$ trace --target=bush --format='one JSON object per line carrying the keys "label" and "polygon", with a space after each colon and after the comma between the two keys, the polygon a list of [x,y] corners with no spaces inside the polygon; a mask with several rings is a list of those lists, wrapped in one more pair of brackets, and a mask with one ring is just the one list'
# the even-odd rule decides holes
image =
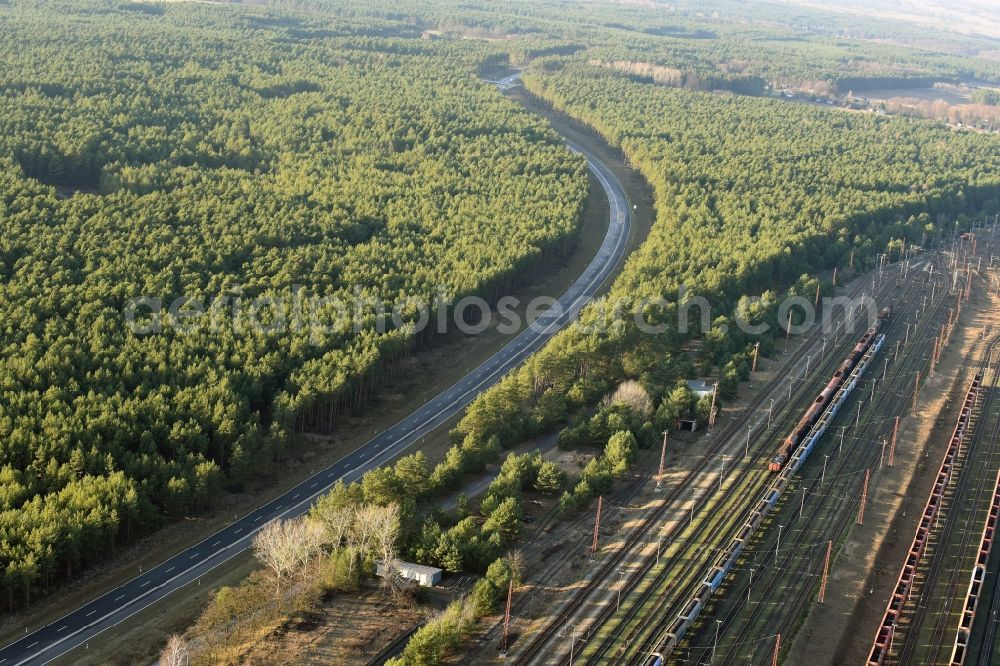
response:
{"label": "bush", "polygon": [[482,616],[490,614],[492,612],[498,596],[498,589],[486,577],[476,582],[470,593],[469,598],[477,616]]}
{"label": "bush", "polygon": [[566,475],[553,461],[546,461],[541,464],[538,472],[534,486],[539,491],[547,495],[556,495],[563,487],[566,480]]}
{"label": "bush", "polygon": [[636,439],[629,430],[615,432],[609,440],[605,449],[604,458],[610,474],[615,478],[621,478],[629,468],[634,458],[637,445]]}

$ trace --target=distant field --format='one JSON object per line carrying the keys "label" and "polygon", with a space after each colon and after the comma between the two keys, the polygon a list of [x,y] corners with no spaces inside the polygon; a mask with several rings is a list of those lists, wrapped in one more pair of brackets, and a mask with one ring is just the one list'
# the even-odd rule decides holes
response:
{"label": "distant field", "polygon": [[872,101],[883,101],[895,98],[912,98],[929,101],[943,100],[951,104],[963,104],[969,102],[969,91],[957,87],[951,88],[926,87],[909,89],[903,88],[888,88],[868,90],[858,94]]}
{"label": "distant field", "polygon": [[842,0],[831,2],[820,0],[781,0],[788,4],[809,7],[831,12],[845,13],[913,23],[938,28],[944,28],[959,32],[990,36],[995,38],[1000,37],[1000,17],[996,3],[985,0]]}

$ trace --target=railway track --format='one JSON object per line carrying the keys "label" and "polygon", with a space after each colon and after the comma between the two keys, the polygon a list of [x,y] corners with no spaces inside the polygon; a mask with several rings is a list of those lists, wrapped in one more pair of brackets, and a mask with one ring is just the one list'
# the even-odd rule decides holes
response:
{"label": "railway track", "polygon": [[[996,581],[996,573],[1000,567],[997,566],[1000,553],[1000,549],[994,548],[986,571],[987,575],[993,572],[992,590],[990,594],[990,601],[988,613],[977,618],[980,625],[984,625],[981,638],[978,642],[978,656],[976,660],[977,666],[988,666],[992,663],[996,663],[993,658],[995,653],[998,619],[1000,612],[1000,581]],[[976,629],[974,622],[973,631]]]}
{"label": "railway track", "polygon": [[[975,558],[970,548],[977,533],[975,517],[993,491],[992,484],[987,482],[995,476],[1000,450],[1000,413],[997,409],[997,385],[1000,379],[993,357],[1000,347],[1000,338],[994,338],[988,347],[980,370],[984,378],[980,414],[987,416],[977,420],[969,442],[964,448],[956,480],[950,493],[946,492],[947,505],[942,507],[943,523],[938,530],[931,533],[931,544],[934,550],[921,585],[921,592],[910,616],[912,620],[903,634],[903,640],[895,642],[896,654],[890,652],[888,661],[901,663],[942,663],[942,650],[950,649],[953,641],[946,641],[946,633],[957,626],[956,618],[961,609],[956,607],[964,597],[959,591],[964,579],[960,575],[972,567],[953,566],[947,571],[941,571],[945,558],[957,556],[959,564]],[[964,521],[953,510],[960,506]]]}
{"label": "railway track", "polygon": [[[908,354],[890,366],[894,370],[887,376],[879,393],[859,398],[867,404],[846,453],[833,456],[834,466],[824,474],[816,469],[815,459],[802,473],[799,487],[822,488],[821,492],[811,492],[812,502],[799,504],[799,517],[788,517],[789,509],[794,513],[795,505],[792,497],[787,497],[782,511],[773,519],[798,528],[789,531],[780,549],[782,557],[771,546],[773,534],[765,535],[755,550],[765,556],[753,563],[759,573],[755,588],[752,579],[744,580],[738,575],[728,591],[732,602],[724,609],[719,628],[725,644],[722,650],[722,663],[764,660],[771,656],[774,633],[788,636],[812,599],[818,583],[828,544],[840,544],[858,513],[864,472],[871,474],[870,487],[878,484],[885,461],[883,448],[877,444],[886,440],[892,429],[891,423],[906,407],[906,401],[897,400],[895,410],[887,409],[900,393],[911,387],[916,370],[925,368],[930,354]],[[703,630],[695,643],[701,655],[711,652],[707,632]],[[936,310],[923,319],[922,332],[926,334],[941,311]],[[755,601],[747,605],[742,602],[744,595],[749,599],[752,591],[757,592]],[[809,505],[808,515],[801,510]]]}
{"label": "railway track", "polygon": [[[563,569],[570,560],[584,551],[590,545],[592,534],[584,528],[576,536],[570,535],[554,545],[547,532],[561,521],[556,505],[552,507],[524,540],[526,544],[522,549],[528,569],[532,572],[532,577],[538,580],[545,580],[552,574]],[[628,508],[651,477],[647,474],[635,474],[626,485],[616,488],[604,503],[605,517],[611,510]],[[484,652],[496,648],[499,643],[503,624],[502,620],[490,627],[479,637],[465,655],[467,661]],[[543,587],[515,596],[511,607],[512,616],[521,615],[535,603],[539,595],[546,591]]]}
{"label": "railway track", "polygon": [[[747,428],[761,430],[763,418],[759,418],[756,424],[750,422],[765,402],[786,381],[786,377],[776,373],[743,413],[726,424],[716,436],[705,455],[677,486],[670,490],[662,503],[652,511],[642,524],[626,537],[625,544],[606,559],[580,592],[573,596],[567,604],[560,609],[555,619],[549,623],[516,655],[515,664],[526,664],[540,656],[542,650],[584,605],[592,593],[603,588],[606,581],[613,578],[628,554],[648,543],[648,534],[706,471],[719,454],[734,437],[743,435]],[[660,553],[651,553],[642,560],[635,572],[630,575],[621,592],[624,597],[641,582],[648,571],[658,563]],[[601,626],[614,609],[607,604],[580,639],[584,642]],[[807,355],[808,345],[802,345],[783,365],[794,368]],[[712,498],[712,493],[704,493],[689,510],[693,520],[694,512],[700,509]],[[821,367],[828,365],[831,358],[836,358],[837,345],[830,345]],[[900,265],[886,272],[884,291],[888,291],[895,274]],[[868,284],[859,279],[849,295],[856,298]],[[781,427],[782,418],[772,420],[770,428],[764,427],[763,432],[771,432]],[[754,454],[759,457],[767,448],[755,439]],[[846,317],[838,321],[837,330],[842,330]],[[781,411],[787,411],[788,401],[781,404]],[[844,335],[845,345],[851,341],[850,335]],[[795,399],[797,404],[801,397],[801,391]],[[747,473],[745,466],[740,474]]]}
{"label": "railway track", "polygon": [[[655,627],[652,631],[645,632],[650,638],[638,645],[631,653],[631,663],[641,663],[644,656],[655,649],[658,645],[667,628],[674,620],[676,615],[668,613]],[[852,433],[852,437],[848,441],[848,455],[839,455],[834,459],[840,462],[838,467],[836,462],[833,472],[828,471],[826,476],[830,479],[829,484],[836,485],[832,483],[839,476],[844,475],[844,467],[849,464],[848,461],[854,460],[854,456],[851,455],[856,448],[870,436],[868,429],[873,426],[870,422],[870,418],[866,418],[863,428],[864,432],[860,434]],[[919,295],[918,287],[912,286],[906,293],[905,301],[912,303]],[[790,556],[796,549],[800,547],[801,543],[794,543],[789,549],[787,539],[792,534],[786,534],[785,545],[783,549]],[[750,548],[741,560],[737,561],[736,567],[739,568],[746,565],[748,559],[753,552],[757,550],[756,548]],[[877,361],[871,371],[874,375],[868,383],[877,382],[882,383],[878,376],[882,375],[878,371]],[[862,394],[861,401],[867,401],[870,406],[871,400],[870,396],[866,397],[863,394],[868,390],[867,386],[861,386],[855,395]],[[819,509],[814,500],[810,505],[810,520],[815,519],[817,517],[815,512]],[[779,520],[776,514],[781,511],[772,513],[764,525],[771,525]],[[755,500],[758,496],[755,492],[759,489],[754,487],[753,492],[748,493],[745,488],[740,488],[741,493],[746,494]],[[852,395],[851,406],[845,405],[843,414],[851,411],[854,403],[860,399]],[[696,579],[691,582],[689,589],[684,591],[693,593],[693,589],[701,582],[701,579]],[[894,353],[890,343],[886,343],[883,354],[889,355]],[[879,394],[879,404],[884,403],[889,397],[883,392]],[[765,566],[771,551],[769,548],[762,549],[765,557]],[[793,500],[787,496],[781,506],[781,510]],[[901,371],[894,367],[894,374],[899,374]],[[680,598],[686,601],[689,597],[685,594]],[[670,610],[678,609],[679,603],[675,603],[674,607]],[[888,376],[886,380],[891,382],[893,376]],[[733,618],[729,617],[726,622],[731,623]],[[759,538],[755,545],[761,544]],[[800,503],[800,510],[805,505]],[[887,370],[888,366],[884,365],[883,368]],[[855,472],[854,478],[858,478]],[[904,354],[904,361],[907,357]],[[811,521],[807,520],[806,525]],[[869,413],[873,413],[870,408]],[[797,540],[801,542],[801,537]],[[756,561],[753,566],[756,567]],[[758,557],[755,553],[753,556]],[[888,331],[892,331],[891,327]],[[787,521],[791,525],[791,521]],[[815,488],[815,481],[813,485]]]}
{"label": "railway track", "polygon": [[[670,558],[643,590],[639,598],[626,612],[619,622],[620,629],[608,632],[597,649],[588,654],[587,664],[598,664],[612,656],[624,657],[629,645],[637,643],[641,645],[634,653],[641,660],[643,654],[654,650],[659,637],[658,633],[670,624],[701,582],[702,578],[698,576],[704,566],[702,552],[690,553],[691,548],[702,548],[701,544],[714,543],[721,540],[734,526],[731,516],[740,514],[746,497],[759,497],[771,482],[771,476],[762,471],[762,462],[770,456],[787,427],[778,427],[774,435],[759,442],[754,455],[735,480],[728,486],[718,505],[713,507],[710,521],[699,521],[699,528],[686,538],[688,550],[679,550],[676,557]],[[661,594],[670,582],[679,578],[688,582],[678,596],[672,593],[668,596]],[[805,398],[791,410],[793,416],[781,425],[790,425],[812,398]],[[835,357],[816,374],[820,378],[843,359]],[[662,621],[651,626],[642,622],[643,618],[660,616]],[[824,377],[814,388],[827,381]],[[619,645],[617,656],[612,648]],[[723,549],[713,548],[712,553]]]}

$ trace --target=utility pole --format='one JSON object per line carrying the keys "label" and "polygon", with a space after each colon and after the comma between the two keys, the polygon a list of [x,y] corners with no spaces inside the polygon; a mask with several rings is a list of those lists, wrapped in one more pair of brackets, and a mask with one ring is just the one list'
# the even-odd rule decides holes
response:
{"label": "utility pole", "polygon": [[915,380],[913,400],[912,409],[912,415],[916,416],[917,410],[917,403],[919,392],[920,372],[921,371],[917,370]]}
{"label": "utility pole", "polygon": [[719,383],[715,382],[713,385],[712,398],[709,416],[708,429],[708,434],[711,434],[714,426],[717,412],[716,404],[717,394]]}
{"label": "utility pole", "polygon": [[778,659],[780,651],[781,639],[781,634],[779,633],[776,637],[773,655],[772,656],[771,666],[778,666]]}
{"label": "utility pole", "polygon": [[596,515],[595,524],[591,548],[590,550],[592,558],[596,556],[598,550],[600,522],[602,509],[603,496],[599,496]]}
{"label": "utility pole", "polygon": [[791,310],[789,310],[787,319],[786,330],[786,340],[790,335],[792,314]]}
{"label": "utility pole", "polygon": [[824,461],[822,473],[821,478],[821,485],[825,484],[825,477],[829,455],[824,453]]}
{"label": "utility pole", "polygon": [[935,373],[935,369],[937,358],[939,346],[939,336],[935,336],[930,362],[930,367],[929,374],[932,375]]}
{"label": "utility pole", "polygon": [[803,516],[804,510],[804,504],[807,491],[806,487],[803,485],[802,489],[802,493],[800,501],[800,514],[799,516],[800,520]]}
{"label": "utility pole", "polygon": [[900,420],[899,416],[896,416],[892,433],[891,444],[889,458],[889,466],[892,467],[894,466],[894,455],[896,448],[899,424]]}
{"label": "utility pole", "polygon": [[868,487],[870,479],[870,470],[866,470],[864,482],[862,490],[861,501],[856,521],[856,525],[863,525],[864,514],[867,498]]}
{"label": "utility pole", "polygon": [[658,473],[657,478],[656,490],[660,490],[662,486],[662,482],[665,471],[665,460],[668,438],[668,430],[663,430],[663,440]]}
{"label": "utility pole", "polygon": [[618,569],[619,577],[619,584],[617,594],[616,612],[620,609],[621,595],[623,585],[624,569]]}
{"label": "utility pole", "polygon": [[714,663],[715,661],[717,647],[719,634],[719,627],[721,626],[722,620],[716,619],[716,627],[712,650],[710,663]]}
{"label": "utility pole", "polygon": [[824,563],[823,570],[818,598],[818,603],[825,603],[825,595],[827,586],[829,566],[832,548],[832,541],[828,541]]}
{"label": "utility pole", "polygon": [[832,282],[832,286],[835,287],[837,286],[837,267],[835,267],[833,271]]}
{"label": "utility pole", "polygon": [[748,424],[747,429],[748,427],[747,434],[746,444],[745,451],[745,459],[748,459],[749,455],[749,450],[750,440],[752,428],[752,424]]}
{"label": "utility pole", "polygon": [[512,596],[513,584],[513,578],[509,582],[506,608],[504,620],[500,654],[500,658],[505,658],[507,654],[508,649],[510,620]]}

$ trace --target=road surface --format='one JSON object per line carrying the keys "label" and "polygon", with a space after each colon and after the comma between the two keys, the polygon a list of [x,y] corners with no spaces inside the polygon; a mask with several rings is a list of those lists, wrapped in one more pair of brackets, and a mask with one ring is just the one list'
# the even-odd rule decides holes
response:
{"label": "road surface", "polygon": [[[589,169],[603,187],[609,202],[610,223],[602,245],[589,265],[552,308],[464,378],[425,403],[422,407],[335,463],[275,499],[191,547],[55,621],[28,634],[0,650],[0,666],[40,665],[51,661],[117,625],[223,564],[250,547],[254,534],[271,519],[296,517],[308,511],[314,499],[340,480],[351,482],[395,457],[464,409],[480,393],[493,385],[571,321],[614,272],[624,257],[631,225],[630,208],[624,190],[609,169],[582,148],[567,140],[569,149],[586,157]],[[519,73],[495,82],[502,90],[514,85]]]}

